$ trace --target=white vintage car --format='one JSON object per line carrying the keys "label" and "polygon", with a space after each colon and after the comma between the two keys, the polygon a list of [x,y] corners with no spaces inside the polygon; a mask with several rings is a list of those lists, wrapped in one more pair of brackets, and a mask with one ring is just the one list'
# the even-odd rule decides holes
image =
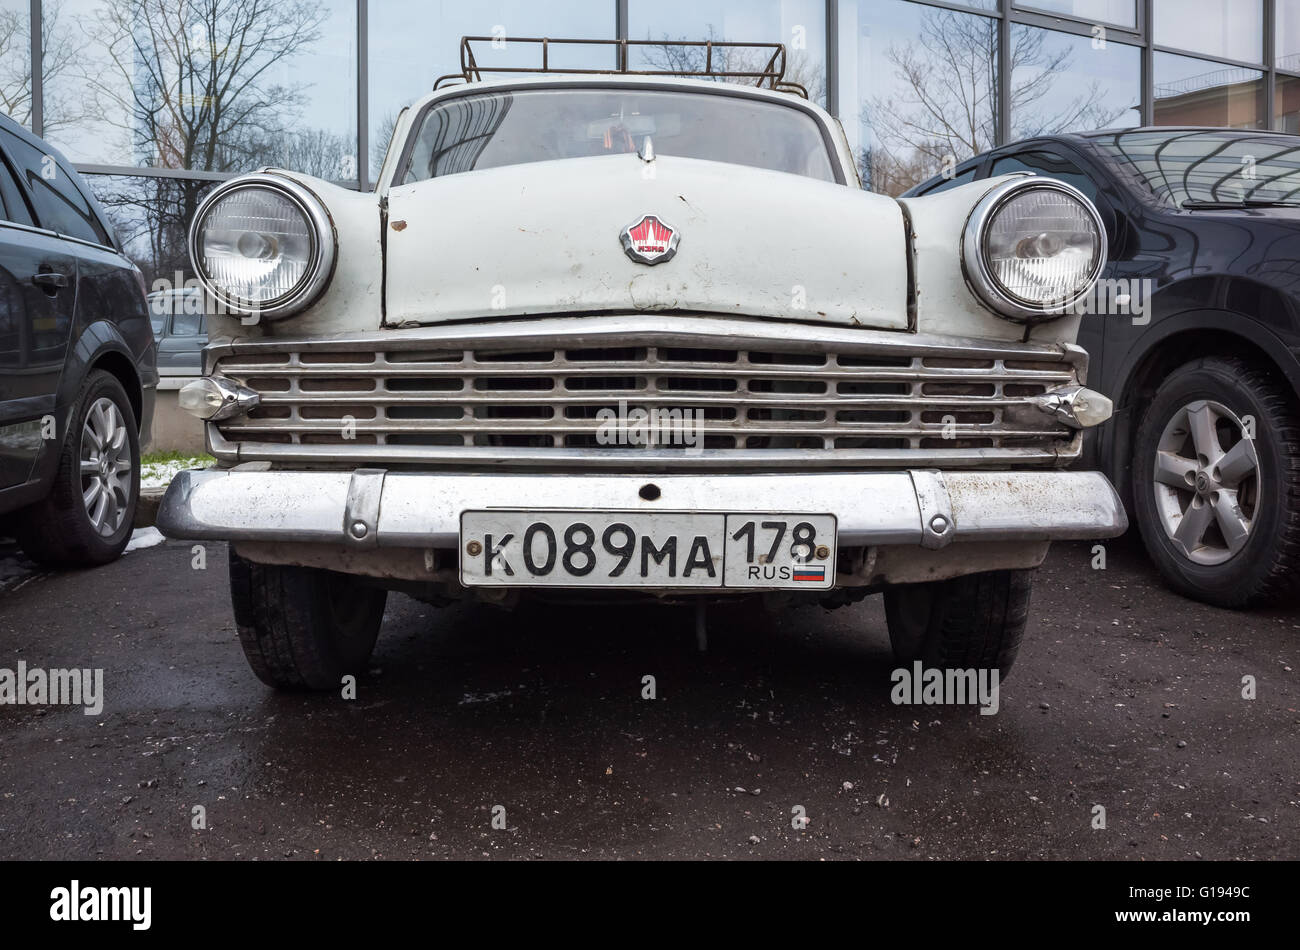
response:
{"label": "white vintage car", "polygon": [[207,421],[207,442],[220,467],[181,474],[166,495],[157,524],[169,538],[230,541],[231,591],[240,638],[255,674],[278,688],[337,688],[343,675],[365,669],[391,589],[439,603],[468,596],[509,605],[525,596],[689,600],[698,606],[732,597],[838,606],[883,592],[892,647],[902,662],[1008,671],[1026,623],[1032,575],[1054,539],[1112,538],[1127,527],[1120,501],[1102,474],[1065,470],[1079,454],[1083,429],[1109,416],[1109,401],[1084,387],[1087,354],[1075,345],[1078,300],[1091,291],[1107,254],[1104,230],[1092,204],[1067,184],[1033,177],[1003,177],[904,201],[864,192],[839,123],[782,80],[784,50],[774,45],[763,69],[729,73],[710,64],[694,78],[629,71],[627,44],[618,44],[619,71],[593,74],[544,69],[484,82],[470,51],[461,82],[440,87],[401,113],[374,192],[359,193],[290,171],[267,169],[223,183],[205,199],[190,229],[193,264],[211,300],[204,376],[181,393],[181,404]]}

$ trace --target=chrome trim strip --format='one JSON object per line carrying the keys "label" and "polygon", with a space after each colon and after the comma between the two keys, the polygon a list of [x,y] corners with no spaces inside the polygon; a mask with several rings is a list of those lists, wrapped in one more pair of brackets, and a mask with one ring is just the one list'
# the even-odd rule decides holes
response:
{"label": "chrome trim strip", "polygon": [[920,512],[921,545],[928,549],[937,550],[947,546],[953,540],[955,531],[952,507],[943,474],[936,470],[918,471],[913,470],[911,474]]}
{"label": "chrome trim strip", "polygon": [[[653,503],[640,498],[647,474],[566,476],[389,473],[383,475],[374,543],[383,548],[455,548],[459,542],[459,517],[464,510],[499,509],[625,511],[801,511],[836,514],[842,546],[927,545],[922,523],[923,511],[937,510],[941,494],[950,500],[953,542],[996,540],[1035,541],[1116,537],[1128,524],[1119,498],[1103,474],[1092,472],[878,472],[707,476],[691,475],[652,476],[661,493]],[[354,477],[352,472],[222,471],[184,471],[175,478],[160,507],[156,524],[166,536],[181,539],[346,544],[345,518]],[[933,498],[918,499],[918,483],[935,489]]]}
{"label": "chrome trim strip", "polygon": [[361,549],[370,549],[378,546],[378,524],[381,500],[386,472],[381,469],[358,469],[352,473],[348,488],[347,499],[343,515],[343,528],[344,540],[349,546]]}
{"label": "chrome trim strip", "polygon": [[1077,459],[1082,433],[1056,451],[1027,448],[848,450],[767,450],[707,449],[700,452],[654,449],[615,452],[583,448],[516,448],[394,445],[359,445],[342,454],[346,446],[327,444],[240,443],[224,439],[212,424],[207,427],[208,453],[225,462],[269,461],[277,465],[303,465],[337,469],[351,460],[372,465],[437,465],[497,469],[516,468],[620,471],[641,470],[657,472],[671,470],[702,471],[770,470],[880,467],[901,468],[922,464],[949,467],[1010,467],[1026,465],[1065,465]]}
{"label": "chrome trim strip", "polygon": [[594,348],[626,346],[628,336],[654,337],[656,346],[753,349],[767,344],[792,353],[822,353],[830,350],[857,355],[896,355],[1061,361],[1083,371],[1087,364],[1087,352],[1075,344],[1023,343],[850,327],[677,313],[584,315],[519,319],[488,323],[458,323],[307,337],[287,335],[212,343],[204,349],[204,373],[212,373],[217,360],[231,356],[291,350],[309,350],[317,352],[394,351],[431,348],[498,349],[521,345]]}

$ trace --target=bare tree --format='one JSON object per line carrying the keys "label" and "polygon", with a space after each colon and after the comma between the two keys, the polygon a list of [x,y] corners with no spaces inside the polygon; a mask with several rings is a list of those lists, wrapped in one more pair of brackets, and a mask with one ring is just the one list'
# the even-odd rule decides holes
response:
{"label": "bare tree", "polygon": [[265,162],[328,180],[353,181],[358,177],[356,163],[356,139],[350,134],[340,134],[321,129],[309,129],[286,134],[271,150],[274,154]]}
{"label": "bare tree", "polygon": [[[86,111],[80,81],[62,82],[63,77],[69,76],[78,59],[79,51],[70,31],[62,21],[62,5],[56,0],[46,0],[42,7],[41,28],[44,133],[48,135],[81,121]],[[0,8],[0,110],[29,129],[32,124],[32,91],[31,24],[28,9]]]}
{"label": "bare tree", "polygon": [[178,272],[184,280],[192,275],[187,246],[187,236],[193,208],[217,182],[147,177],[92,175],[86,177],[101,204],[109,211],[114,227],[128,254],[141,268],[148,286],[161,277],[171,281]]}
{"label": "bare tree", "polygon": [[[711,55],[705,47],[675,45],[686,39],[674,41],[668,34],[663,34],[662,41],[649,46],[635,47],[647,67],[672,73],[686,74],[703,71],[710,64],[713,70],[758,73],[765,69],[772,54],[761,49],[732,48],[726,47],[714,49]],[[784,81],[803,86],[812,101],[824,102],[826,94],[826,73],[824,64],[813,60],[806,49],[791,49],[787,46]],[[704,40],[720,42],[714,27],[710,25]]]}
{"label": "bare tree", "polygon": [[376,174],[383,164],[396,126],[396,114],[386,111],[371,139],[370,150],[371,169]]}
{"label": "bare tree", "polygon": [[[859,155],[860,172],[873,190],[895,194],[939,172],[947,163],[961,161],[996,145],[998,68],[997,57],[997,23],[994,19],[935,8],[924,10],[917,38],[904,44],[891,44],[886,54],[903,92],[874,96],[862,109],[862,122],[875,134],[876,144]],[[1107,109],[1099,82],[1093,80],[1063,106],[1049,106],[1044,101],[1073,62],[1073,51],[1067,47],[1054,52],[1046,48],[1044,31],[1018,28],[1012,32],[1009,66],[1013,79],[1009,104],[1018,137],[1109,125],[1128,110]]]}
{"label": "bare tree", "polygon": [[[274,82],[275,67],[306,51],[317,41],[327,12],[317,0],[108,0],[81,23],[89,48],[100,53],[85,57],[85,83],[94,101],[96,121],[125,135],[140,165],[202,171],[237,172],[272,163],[333,179],[355,176],[355,145],[348,146],[346,137],[322,131],[295,129],[296,119],[306,101],[306,84]],[[189,271],[185,235],[201,197],[213,183],[205,181],[150,178],[141,180],[117,179],[98,183],[97,193],[133,247],[149,247],[148,269],[169,277],[173,270]]]}
{"label": "bare tree", "polygon": [[272,67],[315,44],[327,12],[315,0],[110,0],[82,23],[88,39],[103,51],[103,61],[90,63],[85,80],[96,101],[100,120],[127,132],[142,164],[209,171],[239,171],[264,160],[305,102],[304,85],[271,82]]}

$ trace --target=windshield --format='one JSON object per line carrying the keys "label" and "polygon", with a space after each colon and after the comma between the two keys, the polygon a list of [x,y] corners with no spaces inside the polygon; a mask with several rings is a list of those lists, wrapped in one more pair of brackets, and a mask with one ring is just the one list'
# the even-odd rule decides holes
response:
{"label": "windshield", "polygon": [[1133,172],[1157,200],[1172,207],[1223,206],[1249,206],[1255,204],[1300,204],[1300,136],[1243,134],[1225,130],[1196,130],[1179,132],[1163,131],[1124,132],[1092,139],[1099,150],[1113,162]]}
{"label": "windshield", "polygon": [[454,97],[432,104],[418,128],[408,165],[397,177],[400,184],[469,171],[560,159],[639,152],[649,137],[655,154],[733,163],[834,182],[835,178],[827,143],[817,119],[799,108],[733,95],[653,90],[603,88],[516,90]]}

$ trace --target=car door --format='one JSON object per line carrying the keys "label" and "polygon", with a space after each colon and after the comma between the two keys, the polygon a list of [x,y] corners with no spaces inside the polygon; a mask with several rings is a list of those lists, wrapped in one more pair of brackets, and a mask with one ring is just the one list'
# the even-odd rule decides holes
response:
{"label": "car door", "polygon": [[7,147],[9,135],[0,129],[0,361],[0,489],[27,482],[43,438],[42,418],[54,412],[56,395],[66,358],[75,309],[76,260],[64,241],[52,232],[40,228]]}
{"label": "car door", "polygon": [[157,367],[160,374],[168,376],[196,376],[201,374],[201,352],[207,341],[205,319],[201,309],[202,299],[188,293],[172,297],[173,311],[166,318],[168,322],[166,330],[158,345]]}

